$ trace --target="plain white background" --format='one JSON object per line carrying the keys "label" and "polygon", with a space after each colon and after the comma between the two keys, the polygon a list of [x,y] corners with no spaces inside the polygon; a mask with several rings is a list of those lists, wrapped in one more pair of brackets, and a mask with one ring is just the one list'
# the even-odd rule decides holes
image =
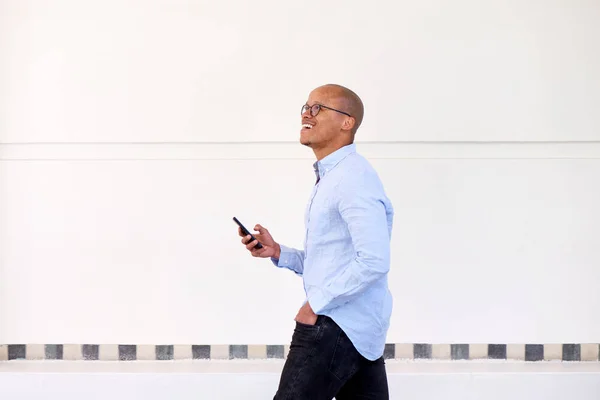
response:
{"label": "plain white background", "polygon": [[303,238],[302,213],[314,180],[311,151],[298,144],[301,107],[313,87],[333,81],[355,89],[366,104],[365,122],[358,135],[358,147],[377,168],[396,210],[390,283],[396,301],[388,343],[598,343],[600,336],[597,289],[600,282],[600,212],[600,42],[600,7],[596,1],[408,1],[384,2],[332,1],[318,5],[270,1],[43,1],[3,0],[0,11],[0,343],[287,344],[303,294],[301,279],[264,261],[250,258],[240,244],[231,217],[236,216],[249,226],[261,222],[283,243],[300,247]]}

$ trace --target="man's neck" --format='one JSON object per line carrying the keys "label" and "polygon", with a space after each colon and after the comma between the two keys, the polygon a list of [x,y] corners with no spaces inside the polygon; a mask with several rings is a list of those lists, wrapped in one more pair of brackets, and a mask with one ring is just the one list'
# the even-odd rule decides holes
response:
{"label": "man's neck", "polygon": [[342,148],[351,144],[353,143],[343,143],[341,144],[337,144],[317,149],[313,148],[313,151],[315,155],[317,161],[319,161],[338,150]]}

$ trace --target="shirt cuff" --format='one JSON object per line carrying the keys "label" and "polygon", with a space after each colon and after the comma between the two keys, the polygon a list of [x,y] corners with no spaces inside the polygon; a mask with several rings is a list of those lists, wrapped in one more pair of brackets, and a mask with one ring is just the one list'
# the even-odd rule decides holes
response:
{"label": "shirt cuff", "polygon": [[280,254],[279,259],[271,258],[271,260],[276,267],[284,268],[288,268],[291,266],[292,258],[293,253],[292,253],[291,249],[285,246],[280,244]]}

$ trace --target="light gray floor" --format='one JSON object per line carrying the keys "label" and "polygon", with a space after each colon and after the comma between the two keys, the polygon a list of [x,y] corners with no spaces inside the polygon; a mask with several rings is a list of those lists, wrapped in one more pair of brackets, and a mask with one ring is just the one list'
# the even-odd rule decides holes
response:
{"label": "light gray floor", "polygon": [[[136,399],[267,399],[272,398],[283,362],[270,360],[266,361],[226,361],[124,362],[20,361],[0,362],[0,398],[10,400],[53,399],[68,400],[93,399],[127,400]],[[600,363],[571,363],[549,362],[530,363],[518,362],[415,362],[389,361],[387,364],[391,398],[406,400],[509,400],[563,400],[600,400]]]}

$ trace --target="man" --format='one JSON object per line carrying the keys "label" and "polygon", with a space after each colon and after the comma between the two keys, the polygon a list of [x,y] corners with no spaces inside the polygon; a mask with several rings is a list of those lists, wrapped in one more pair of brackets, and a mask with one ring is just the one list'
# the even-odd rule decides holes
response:
{"label": "man", "polygon": [[[390,240],[393,216],[393,208],[374,169],[355,149],[354,138],[363,118],[363,103],[353,91],[338,85],[326,85],[311,91],[307,102],[302,108],[302,125],[299,142],[313,150],[317,160],[314,164],[316,179],[305,213],[306,230],[303,250],[297,250],[277,243],[266,228],[256,224],[256,241],[239,231],[243,243],[253,256],[271,259],[276,266],[289,269],[303,277],[306,300],[295,317],[296,325],[290,346],[290,351],[283,369],[275,399],[385,399],[389,398],[388,387],[383,354],[392,306],[387,276],[390,264]],[[260,249],[254,249],[257,241],[264,246]]]}

